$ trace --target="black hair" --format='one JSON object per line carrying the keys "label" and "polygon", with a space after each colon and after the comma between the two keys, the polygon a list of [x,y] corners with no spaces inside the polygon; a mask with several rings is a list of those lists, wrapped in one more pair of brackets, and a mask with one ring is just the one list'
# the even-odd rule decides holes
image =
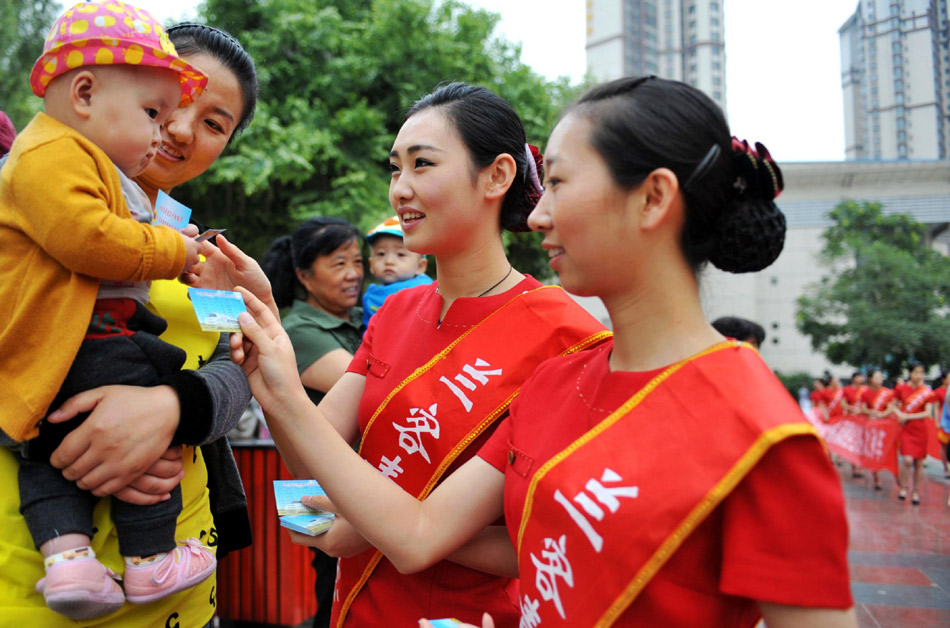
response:
{"label": "black hair", "polygon": [[915,369],[919,367],[924,369],[926,375],[926,366],[922,363],[918,361],[914,360],[910,360],[908,363],[908,370],[907,368],[908,377]]}
{"label": "black hair", "polygon": [[238,40],[224,30],[201,24],[186,22],[170,27],[166,31],[179,56],[204,53],[213,56],[234,73],[241,88],[243,99],[242,114],[231,136],[232,138],[245,129],[254,116],[259,90],[255,64]]}
{"label": "black hair", "polygon": [[861,371],[856,371],[852,373],[851,378],[852,381],[857,377],[866,375]]}
{"label": "black hair", "polygon": [[758,346],[762,346],[766,337],[766,333],[763,327],[754,321],[738,317],[726,316],[715,320],[711,324],[718,332],[727,337],[743,341],[750,337],[754,338]]}
{"label": "black hair", "polygon": [[587,92],[569,112],[582,116],[592,124],[590,143],[605,161],[615,182],[626,189],[637,186],[654,170],[661,167],[670,169],[680,182],[686,213],[681,245],[686,260],[695,273],[708,261],[728,272],[750,272],[764,269],[777,258],[784,244],[785,218],[772,201],[784,185],[780,171],[763,147],[757,144],[757,155],[747,145],[734,149],[728,125],[720,108],[700,90],[680,82],[648,76],[623,78],[597,86]]}
{"label": "black hair", "polygon": [[527,158],[525,149],[526,135],[521,119],[508,102],[486,88],[459,82],[454,82],[439,87],[414,103],[406,114],[405,120],[426,109],[437,108],[443,112],[468,150],[473,169],[473,181],[477,176],[477,171],[490,165],[501,154],[507,153],[514,159],[517,169],[514,179],[503,201],[500,216],[500,227],[515,232],[529,231],[526,219],[540,198],[540,191],[534,189],[529,179]]}
{"label": "black hair", "polygon": [[313,263],[318,257],[330,254],[342,246],[352,241],[362,241],[362,233],[343,219],[335,218],[314,217],[305,221],[290,235],[282,236],[274,240],[262,258],[261,266],[270,281],[276,305],[280,308],[291,306],[294,300],[305,298],[306,290],[297,278],[296,269],[309,270]]}

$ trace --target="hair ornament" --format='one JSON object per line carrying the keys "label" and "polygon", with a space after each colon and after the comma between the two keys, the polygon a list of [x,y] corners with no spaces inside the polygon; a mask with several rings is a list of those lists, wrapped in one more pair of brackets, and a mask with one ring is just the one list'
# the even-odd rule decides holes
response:
{"label": "hair ornament", "polygon": [[539,195],[544,192],[541,184],[540,172],[542,172],[543,161],[543,157],[538,147],[525,142],[525,147],[527,166],[525,174],[526,181],[530,183],[531,186]]}
{"label": "hair ornament", "polygon": [[758,141],[752,148],[747,141],[732,137],[732,146],[737,176],[733,186],[738,197],[747,196],[772,201],[784,190],[784,181],[781,171],[772,158],[767,148]]}

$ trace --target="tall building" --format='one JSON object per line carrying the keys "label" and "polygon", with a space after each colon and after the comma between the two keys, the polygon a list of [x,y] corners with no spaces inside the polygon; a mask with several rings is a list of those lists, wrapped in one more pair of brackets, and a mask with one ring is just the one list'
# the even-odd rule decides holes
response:
{"label": "tall building", "polygon": [[587,0],[587,28],[586,47],[588,68],[598,80],[609,80],[621,77],[650,74],[686,82],[704,91],[725,111],[726,105],[725,78],[725,55],[723,39],[723,0]]}
{"label": "tall building", "polygon": [[948,50],[948,0],[859,0],[856,12],[839,28],[844,103],[846,159],[901,160],[950,159],[950,58]]}

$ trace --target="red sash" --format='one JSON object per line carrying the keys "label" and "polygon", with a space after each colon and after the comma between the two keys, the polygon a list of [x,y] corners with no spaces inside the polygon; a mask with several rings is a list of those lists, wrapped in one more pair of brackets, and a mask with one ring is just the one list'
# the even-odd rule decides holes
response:
{"label": "red sash", "polygon": [[840,403],[843,397],[844,391],[840,386],[832,399],[828,404],[827,409],[830,415],[837,407]]}
{"label": "red sash", "polygon": [[930,398],[932,391],[929,386],[920,386],[903,401],[903,412],[910,413],[917,411],[920,406]]}
{"label": "red sash", "polygon": [[892,390],[882,387],[878,391],[873,398],[869,409],[879,412],[884,411],[884,403],[889,397]]}
{"label": "red sash", "polygon": [[[776,383],[774,377],[753,348],[727,340],[664,371],[599,424],[546,463],[536,472],[529,486],[517,540],[522,600],[522,626],[610,626],[629,606],[682,543],[752,469],[771,446],[789,436],[816,433],[802,418],[801,411]],[[688,450],[701,457],[683,474],[681,459],[669,453]],[[697,452],[695,442],[716,443]]]}
{"label": "red sash", "polygon": [[[516,296],[465,333],[399,384],[383,401],[371,417],[363,434],[360,455],[420,501],[431,492],[446,470],[471,443],[506,411],[523,383],[543,360],[589,348],[610,337],[610,333],[578,306],[558,287],[546,286]],[[383,556],[379,551],[369,550],[357,556],[339,561],[332,625],[341,627],[353,602]]]}

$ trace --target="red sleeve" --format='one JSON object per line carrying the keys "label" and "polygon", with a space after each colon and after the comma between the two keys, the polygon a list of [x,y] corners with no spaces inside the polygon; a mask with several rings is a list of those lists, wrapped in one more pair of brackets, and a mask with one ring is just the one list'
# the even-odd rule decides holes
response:
{"label": "red sleeve", "polygon": [[500,422],[495,431],[484,445],[478,451],[477,456],[481,458],[503,473],[506,471],[506,467],[508,463],[508,457],[510,449],[510,416]]}
{"label": "red sleeve", "polygon": [[814,437],[788,438],[771,448],[754,469],[723,503],[723,555],[720,587],[723,593],[782,604],[828,608],[848,608],[852,606],[847,559],[848,530],[839,480],[824,450]]}
{"label": "red sleeve", "polygon": [[873,399],[873,395],[876,393],[871,389],[869,388],[861,395],[860,402],[869,407]]}

